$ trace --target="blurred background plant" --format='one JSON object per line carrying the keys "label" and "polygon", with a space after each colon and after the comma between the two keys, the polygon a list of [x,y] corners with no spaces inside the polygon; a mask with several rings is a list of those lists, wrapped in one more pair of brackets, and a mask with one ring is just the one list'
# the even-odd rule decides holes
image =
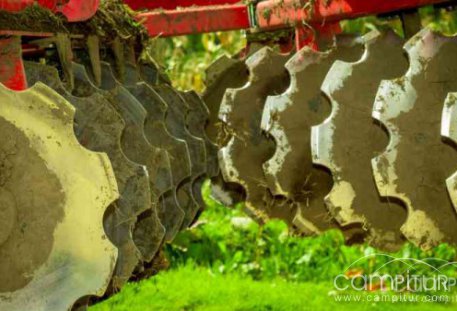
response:
{"label": "blurred background plant", "polygon": [[222,55],[234,55],[243,49],[246,45],[246,40],[243,31],[236,32],[222,32],[199,35],[194,35],[162,39],[151,39],[150,48],[151,54],[156,61],[161,64],[169,76],[175,87],[185,90],[192,89],[201,92],[204,88],[205,71],[212,62]]}
{"label": "blurred background plant", "polygon": [[[221,32],[161,39],[157,38],[151,39],[149,48],[153,57],[158,63],[162,65],[165,71],[169,76],[175,87],[184,90],[192,89],[200,92],[204,90],[205,71],[212,62],[222,55],[233,55],[241,51],[246,45],[246,37],[244,31],[235,31],[231,32]],[[401,36],[404,36],[399,18],[385,18],[381,19],[374,17],[366,17],[358,19],[347,21],[341,23],[344,32],[351,33],[364,34],[372,30],[378,29],[391,28]],[[428,26],[436,30],[448,35],[454,34],[457,29],[457,14],[454,10],[450,12],[444,9],[435,10],[431,7],[423,7],[420,12],[424,26]]]}
{"label": "blurred background plant", "polygon": [[[375,255],[384,253],[367,245],[346,246],[342,233],[336,230],[327,232],[320,236],[304,238],[290,233],[286,224],[281,221],[273,220],[261,227],[244,214],[242,203],[230,210],[211,199],[209,183],[203,189],[207,209],[193,228],[180,234],[173,244],[167,246],[167,255],[173,268],[190,264],[209,268],[213,273],[230,274],[234,273],[250,277],[256,280],[273,279],[280,277],[289,281],[308,282],[327,282],[339,274],[346,272],[370,274],[383,265],[391,261],[391,257]],[[400,251],[389,255],[396,258],[410,258],[422,260],[435,267],[441,266],[444,261],[454,261],[456,257],[456,250],[448,245],[443,244],[431,250],[424,251],[407,243]],[[405,272],[406,268],[404,261],[397,261],[386,267],[388,273],[393,275]],[[425,275],[435,272],[427,266],[418,265],[414,271]],[[446,271],[451,276],[457,277],[455,266],[450,265]],[[348,271],[345,271],[351,264],[365,256],[367,260],[361,260]]]}

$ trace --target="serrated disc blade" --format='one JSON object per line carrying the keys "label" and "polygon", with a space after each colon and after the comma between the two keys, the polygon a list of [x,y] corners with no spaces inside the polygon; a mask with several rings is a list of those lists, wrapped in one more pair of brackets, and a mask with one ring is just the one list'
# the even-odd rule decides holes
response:
{"label": "serrated disc blade", "polygon": [[[141,251],[144,257],[150,261],[161,245],[154,242],[163,240],[163,227],[158,216],[160,208],[156,188],[150,178],[149,182],[151,190],[151,200],[153,207],[151,211],[142,214],[135,228],[134,235],[134,240],[136,244]],[[115,94],[99,89],[93,85],[84,67],[78,64],[73,64],[73,68],[75,77],[75,87],[74,91],[76,95],[82,97],[89,96],[94,93],[102,95],[114,108],[113,102],[115,98]],[[127,128],[125,128],[121,141],[121,146],[124,153],[129,159],[141,165],[146,166],[148,170],[155,170],[155,167],[147,167],[153,163],[156,155],[150,151],[149,146],[146,145],[147,149],[142,153],[141,150],[142,145],[136,146],[133,150],[127,149],[123,142],[131,135],[133,136],[135,132],[127,133]],[[132,118],[126,118],[121,115],[126,123],[132,123]],[[152,226],[145,228],[145,225]],[[137,160],[145,161],[143,163]]]}
{"label": "serrated disc blade", "polygon": [[408,208],[408,216],[402,230],[405,236],[415,244],[427,248],[444,241],[455,243],[457,239],[457,217],[447,192],[445,181],[456,169],[456,151],[443,141],[440,132],[443,104],[449,92],[457,90],[457,37],[443,37],[429,29],[425,29],[409,40],[405,46],[410,62],[409,70],[403,77],[382,82],[377,93],[373,114],[374,118],[380,121],[388,130],[390,137],[390,142],[385,152],[373,160],[373,168],[377,186],[381,195],[387,197],[394,197],[403,201]]}
{"label": "serrated disc blade", "polygon": [[211,179],[210,190],[210,194],[211,198],[220,204],[227,207],[232,207],[239,203],[244,201],[245,196],[244,189],[240,185],[233,183],[229,183],[225,182],[223,177],[220,171],[217,176]]}
{"label": "serrated disc blade", "polygon": [[[225,133],[221,122],[218,117],[221,104],[226,90],[230,88],[239,88],[248,82],[249,72],[244,60],[235,59],[222,56],[207,68],[205,82],[206,88],[202,96],[203,101],[209,110],[209,119],[205,128],[208,138],[214,143],[218,145],[224,145],[227,138],[227,133]],[[243,189],[239,185],[231,183],[231,184],[225,182],[220,172],[218,176],[211,178],[211,196],[217,201],[226,206],[234,206],[235,204],[244,200]]]}
{"label": "serrated disc blade", "polygon": [[172,85],[171,81],[168,76],[164,74],[162,70],[160,70],[160,66],[154,61],[152,57],[148,56],[147,59],[140,60],[139,67],[140,76],[147,84],[152,85],[161,84],[165,84]]}
{"label": "serrated disc blade", "polygon": [[[182,149],[183,146],[177,147],[183,152],[176,156],[178,163],[173,169],[175,174],[174,180],[175,189],[174,194],[180,207],[185,212],[182,228],[187,228],[194,220],[200,207],[196,197],[201,197],[200,192],[196,187],[194,182],[198,175],[199,163],[203,161],[197,159],[198,163],[192,166],[193,157],[202,153],[192,153],[191,147],[195,148],[196,143],[194,139],[191,146],[185,140],[185,150]],[[164,104],[165,109],[164,113],[167,114],[168,107],[167,103],[163,100],[157,92],[152,89],[155,85],[163,83],[170,85],[169,81],[165,79],[166,75],[163,74],[154,63],[149,63],[141,62],[138,67],[131,64],[127,64],[127,80],[124,82],[135,88],[140,84],[140,92],[144,93],[152,99],[155,99],[153,103]],[[182,120],[178,114],[172,117],[174,126],[179,128],[183,126]],[[189,162],[187,168],[181,172],[177,172],[180,166],[185,161]],[[149,138],[152,141],[157,141],[157,137],[153,139],[154,134],[152,132]],[[166,145],[160,145],[164,150],[168,150]],[[186,173],[185,180],[179,177]],[[172,152],[176,153],[177,149],[173,148]],[[182,113],[186,115],[187,111],[183,110]],[[164,117],[159,121],[163,123]],[[188,174],[188,169],[191,172]]]}
{"label": "serrated disc blade", "polygon": [[196,178],[193,186],[194,190],[194,196],[200,204],[202,210],[205,206],[202,194],[202,188],[204,183],[207,178],[213,178],[217,176],[219,172],[218,160],[217,155],[218,149],[216,145],[212,143],[206,135],[205,126],[208,120],[209,113],[208,109],[200,97],[193,91],[182,94],[189,107],[186,120],[186,124],[189,131],[192,135],[200,139],[203,143],[200,147],[200,160],[204,159],[199,170],[201,174]]}
{"label": "serrated disc blade", "polygon": [[120,194],[119,199],[110,207],[105,215],[104,227],[109,238],[118,249],[119,253],[111,285],[111,289],[119,289],[131,276],[139,262],[144,259],[133,241],[133,230],[140,214],[152,208],[149,185],[149,181],[146,168],[130,161],[124,154],[120,145],[121,136],[124,130],[125,125],[122,119],[106,100],[100,94],[94,94],[89,97],[83,98],[76,97],[69,94],[61,82],[57,70],[52,67],[31,62],[26,62],[25,67],[29,86],[41,82],[51,87],[67,100],[72,105],[76,108],[75,121],[75,134],[82,145],[92,151],[106,152],[112,164]]}
{"label": "serrated disc blade", "polygon": [[189,126],[189,116],[191,113],[191,107],[196,99],[192,94],[198,97],[195,93],[187,92],[188,93],[180,92],[178,93],[183,101],[182,107],[184,115],[184,124],[185,128],[192,140],[192,142],[188,144],[190,157],[191,157],[192,167],[191,181],[192,195],[198,206],[198,209],[193,217],[192,221],[187,225],[190,226],[196,220],[199,214],[203,211],[204,203],[201,191],[202,189],[203,183],[206,177],[206,171],[207,161],[205,141],[200,137],[194,134]]}
{"label": "serrated disc blade", "polygon": [[154,146],[167,151],[169,155],[174,189],[168,195],[169,197],[173,196],[185,214],[183,220],[195,218],[195,208],[190,208],[189,202],[194,202],[193,198],[196,199],[192,181],[191,163],[190,156],[186,142],[174,137],[168,132],[165,122],[165,116],[167,112],[168,106],[162,98],[152,89],[153,84],[149,81],[150,85],[144,82],[140,73],[142,71],[133,64],[126,64],[126,78],[124,83],[129,91],[143,106],[147,112],[145,127],[145,134],[149,142]]}
{"label": "serrated disc blade", "polygon": [[157,213],[160,220],[165,229],[165,240],[169,241],[173,240],[179,230],[179,226],[184,216],[184,212],[178,205],[174,197],[169,195],[173,187],[170,161],[168,153],[162,149],[153,147],[148,141],[144,132],[144,125],[147,113],[140,103],[130,94],[128,90],[124,87],[115,79],[109,64],[102,62],[102,82],[101,87],[109,92],[110,102],[117,111],[123,118],[126,124],[126,128],[122,140],[122,146],[125,153],[129,158],[138,163],[145,164],[148,169],[151,187],[159,201]]}
{"label": "serrated disc blade", "polygon": [[204,150],[204,142],[200,139],[192,135],[188,130],[186,126],[186,115],[189,108],[187,104],[180,94],[170,86],[161,84],[153,87],[154,91],[161,97],[168,106],[165,122],[168,130],[174,137],[184,140],[186,142],[191,162],[191,170],[190,183],[186,183],[186,186],[190,184],[190,192],[177,191],[181,202],[187,202],[185,210],[189,211],[188,216],[189,217],[184,220],[182,228],[186,228],[192,224],[196,217],[200,207],[193,195],[193,191],[192,187],[194,182],[204,171],[204,153],[202,159],[202,150]]}
{"label": "serrated disc blade", "polygon": [[367,229],[369,242],[373,245],[384,249],[393,250],[403,245],[403,238],[399,229],[407,215],[405,209],[394,202],[383,202],[380,198],[372,176],[371,159],[382,151],[388,143],[388,138],[384,131],[371,118],[372,106],[378,86],[382,79],[400,76],[407,70],[407,60],[403,54],[402,47],[403,41],[391,31],[381,33],[373,31],[363,37],[366,52],[356,64],[338,61],[334,63],[323,83],[322,90],[330,100],[332,107],[332,114],[324,123],[312,129],[313,161],[328,168],[333,176],[334,186],[326,198],[326,203],[330,211],[341,225],[345,225],[361,223]]}
{"label": "serrated disc blade", "polygon": [[136,97],[146,110],[148,114],[146,119],[145,128],[145,133],[149,141],[153,142],[160,146],[168,152],[170,157],[171,163],[172,174],[175,187],[174,191],[177,196],[178,203],[186,214],[185,219],[189,219],[193,218],[192,209],[186,209],[189,205],[189,200],[192,200],[191,175],[191,162],[187,144],[184,140],[172,136],[168,130],[165,120],[167,109],[167,105],[161,97],[148,85],[144,83],[139,83],[128,88],[132,95]]}
{"label": "serrated disc blade", "polygon": [[285,65],[291,76],[291,84],[287,91],[281,95],[268,97],[262,117],[262,129],[274,138],[276,143],[275,155],[264,164],[264,170],[270,190],[276,195],[283,195],[289,198],[293,198],[300,195],[307,178],[312,170],[312,166],[310,146],[311,126],[321,123],[330,115],[331,109],[327,99],[321,92],[321,85],[332,64],[337,60],[352,61],[358,60],[364,47],[355,40],[341,41],[337,47],[327,52],[317,52],[307,47],[296,53]]}
{"label": "serrated disc blade", "polygon": [[[284,66],[289,56],[276,54],[269,48],[264,48],[251,56],[246,62],[250,70],[250,80],[244,87],[236,89],[228,89],[224,97],[219,113],[219,117],[224,123],[231,135],[227,145],[219,151],[219,159],[221,171],[225,181],[240,184],[246,191],[246,207],[256,213],[257,217],[267,219],[272,216],[276,203],[268,190],[263,172],[262,165],[274,152],[274,143],[268,140],[260,128],[262,113],[267,96],[282,93],[289,83],[289,77]],[[289,215],[288,207],[282,208],[285,213]]]}
{"label": "serrated disc blade", "polygon": [[[444,105],[442,117],[441,134],[444,137],[451,140],[453,143],[457,143],[457,93],[449,93],[447,97]],[[457,210],[457,171],[450,176],[446,180],[447,189],[452,202],[455,210]]]}
{"label": "serrated disc blade", "polygon": [[92,295],[103,295],[110,280],[117,255],[117,250],[106,237],[103,227],[103,217],[107,207],[118,198],[118,191],[111,165],[106,155],[89,151],[81,146],[75,137],[73,129],[74,110],[67,101],[45,85],[39,83],[26,91],[14,92],[0,85],[0,142],[0,165],[2,169],[0,175],[0,207],[2,218],[7,217],[6,226],[0,227],[0,309],[12,311],[32,310],[36,311],[69,310],[79,298]]}
{"label": "serrated disc blade", "polygon": [[332,178],[327,172],[313,165],[311,157],[311,127],[324,121],[330,114],[331,107],[327,99],[321,92],[320,87],[328,71],[335,60],[340,59],[348,61],[354,61],[359,58],[363,50],[363,46],[353,37],[339,37],[335,48],[326,52],[318,52],[306,47],[295,54],[286,64],[286,68],[291,76],[291,83],[286,92],[280,95],[268,97],[262,116],[262,129],[275,139],[276,146],[274,156],[264,163],[263,167],[269,189],[276,195],[283,195],[297,203],[299,207],[298,213],[294,220],[294,224],[305,234],[317,233],[335,226],[324,203],[324,197],[330,190],[332,186]]}
{"label": "serrated disc blade", "polygon": [[222,131],[221,122],[219,119],[219,111],[225,93],[228,88],[239,88],[247,83],[249,76],[249,71],[244,61],[230,58],[226,56],[222,56],[207,68],[205,82],[206,88],[202,96],[203,100],[209,109],[209,121],[206,127],[207,134],[210,140],[216,143],[224,140]]}
{"label": "serrated disc blade", "polygon": [[206,163],[206,167],[205,171],[207,176],[211,178],[217,176],[219,172],[218,160],[217,157],[218,147],[210,140],[205,131],[205,127],[208,122],[209,118],[209,109],[200,97],[194,92],[189,92],[185,94],[189,107],[189,111],[187,117],[187,124],[190,132],[195,136],[203,140],[205,144]]}

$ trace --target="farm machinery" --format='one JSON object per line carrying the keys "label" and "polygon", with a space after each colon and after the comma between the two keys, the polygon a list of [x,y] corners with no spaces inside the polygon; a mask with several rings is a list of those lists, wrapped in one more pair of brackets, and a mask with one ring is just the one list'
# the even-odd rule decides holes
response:
{"label": "farm machinery", "polygon": [[[115,294],[127,281],[151,276],[167,265],[161,247],[194,223],[205,206],[200,189],[207,178],[212,180],[214,196],[228,205],[243,200],[248,214],[263,224],[274,217],[286,221],[293,231],[306,237],[339,228],[349,242],[365,242],[388,251],[397,250],[407,240],[426,249],[443,242],[457,244],[457,39],[422,27],[418,7],[434,6],[436,10],[452,10],[457,2],[434,0],[276,0],[254,1],[222,0],[65,0],[0,0],[0,310],[84,310],[94,297]],[[208,68],[204,94],[177,90],[145,48],[148,39],[227,30],[247,30],[248,46],[234,57],[222,57]],[[342,33],[340,21],[370,15],[398,18],[403,28],[403,38],[390,30],[370,32],[364,35]]]}

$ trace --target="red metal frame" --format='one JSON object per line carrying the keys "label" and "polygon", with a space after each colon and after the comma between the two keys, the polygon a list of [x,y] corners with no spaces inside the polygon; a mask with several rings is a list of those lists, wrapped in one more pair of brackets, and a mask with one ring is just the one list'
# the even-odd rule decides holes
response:
{"label": "red metal frame", "polygon": [[269,0],[260,2],[257,6],[256,13],[256,18],[258,25],[261,29],[268,29],[285,27],[305,22],[312,23],[332,22],[364,16],[373,15],[404,10],[437,3],[449,2],[449,0],[332,0],[328,1],[322,0],[317,0],[313,6],[309,5],[310,1],[298,0]]}
{"label": "red metal frame", "polygon": [[[254,27],[264,30],[289,27],[305,23],[310,24],[318,24],[326,22],[332,22],[364,16],[404,10],[431,4],[449,2],[449,0],[326,0],[317,0],[313,7],[310,0],[271,0],[259,2],[255,7],[252,5],[253,16],[250,16],[249,4],[230,4],[221,6],[207,5],[216,2],[226,2],[231,0],[199,0],[202,6],[171,10],[160,10],[137,14],[137,19],[145,24],[151,36],[160,35],[164,37],[206,32],[241,29]],[[156,3],[152,0],[148,6],[157,8],[161,5],[171,8],[181,4],[185,6],[189,4],[189,0],[175,0],[168,7],[163,0]],[[147,5],[147,1],[129,0],[130,4],[139,3]]]}
{"label": "red metal frame", "polygon": [[[23,90],[27,88],[27,83],[22,58],[21,36],[34,35],[32,36],[46,37],[54,35],[50,33],[34,32],[25,32],[10,30],[0,30],[0,36],[9,36],[0,38],[0,82],[14,90]],[[60,0],[0,0],[0,10],[14,12],[18,12],[30,6],[37,4],[54,12],[63,14],[69,22],[81,22],[90,19],[98,10],[100,0],[68,0],[64,2]]]}
{"label": "red metal frame", "polygon": [[138,14],[136,18],[146,27],[151,37],[159,36],[163,37],[184,35],[198,33],[233,30],[240,29],[249,29],[251,26],[249,15],[249,10],[248,6],[241,4],[223,5],[203,7],[191,7],[184,10],[179,10],[159,11],[143,13]]}
{"label": "red metal frame", "polygon": [[13,12],[17,12],[22,10],[29,6],[37,4],[52,11],[62,13],[67,18],[69,22],[74,22],[85,21],[91,18],[98,10],[100,0],[70,0],[66,1],[58,0],[0,0],[0,10],[3,10]]}
{"label": "red metal frame", "polygon": [[341,33],[342,29],[339,23],[326,23],[324,24],[299,25],[295,27],[295,48],[298,50],[306,46],[308,46],[315,50],[319,50],[318,43],[318,39],[324,39],[331,40],[335,34]]}
{"label": "red metal frame", "polygon": [[125,0],[124,2],[130,6],[134,10],[142,10],[146,9],[151,10],[161,9],[168,10],[173,10],[179,7],[204,6],[222,5],[240,3],[243,1],[241,0]]}
{"label": "red metal frame", "polygon": [[36,0],[38,1],[32,0],[0,0],[0,10],[3,10],[15,12],[22,10],[29,6],[34,5],[32,4],[36,3],[39,5],[55,11],[56,5],[56,0]]}
{"label": "red metal frame", "polygon": [[22,52],[21,41],[20,37],[11,37],[7,38],[0,39],[0,81],[5,85],[11,89],[16,90],[23,90],[27,88],[27,84],[23,62],[22,57]]}
{"label": "red metal frame", "polygon": [[[76,22],[85,21],[89,19],[95,15],[97,11],[99,6],[100,0],[69,0],[65,5],[61,6],[57,6],[57,11],[63,14],[67,18],[69,22]],[[46,0],[49,1],[51,0]]]}
{"label": "red metal frame", "polygon": [[[136,10],[144,9],[155,10],[137,13],[136,19],[145,25],[150,35],[154,37],[159,36],[164,37],[209,32],[256,28],[261,31],[268,31],[273,29],[295,27],[295,48],[300,48],[306,45],[317,49],[316,40],[316,32],[321,36],[337,33],[340,29],[338,23],[341,20],[410,9],[426,5],[450,2],[449,0],[314,0],[268,0],[259,2],[235,0],[123,0]],[[22,63],[20,43],[20,36],[53,36],[50,33],[26,32],[4,29],[0,31],[0,36],[14,36],[0,39],[0,81],[12,89],[20,90],[27,87]],[[0,0],[0,10],[16,12],[36,4],[62,14],[71,22],[81,22],[90,18],[97,12],[100,0]],[[286,42],[283,48],[290,47],[290,42]]]}

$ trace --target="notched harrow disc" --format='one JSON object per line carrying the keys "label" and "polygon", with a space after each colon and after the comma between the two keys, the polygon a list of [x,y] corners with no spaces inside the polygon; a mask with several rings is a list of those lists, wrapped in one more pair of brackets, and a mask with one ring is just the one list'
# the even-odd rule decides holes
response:
{"label": "notched harrow disc", "polygon": [[403,238],[400,232],[400,228],[406,216],[405,208],[394,203],[381,200],[374,182],[371,164],[373,156],[382,152],[388,142],[388,138],[383,129],[376,124],[372,118],[372,106],[381,80],[401,76],[407,69],[408,64],[402,50],[403,41],[391,31],[383,33],[373,31],[363,37],[366,51],[358,62],[352,63],[337,61],[332,67],[322,85],[322,90],[329,97],[332,107],[331,116],[322,124],[312,129],[312,143],[314,162],[330,169],[335,184],[326,198],[326,203],[331,213],[341,225],[362,224],[367,231],[369,242],[373,245],[384,249],[393,250],[403,245]]}
{"label": "notched harrow disc", "polygon": [[147,59],[144,60],[140,60],[139,64],[138,64],[140,76],[143,81],[150,85],[161,84],[166,84],[171,85],[172,83],[168,76],[161,70],[159,65],[156,63],[152,57],[148,55]]}
{"label": "notched harrow disc", "polygon": [[205,161],[201,163],[196,172],[200,174],[195,179],[193,186],[194,190],[194,196],[199,203],[202,211],[204,209],[205,205],[201,191],[206,178],[216,177],[219,172],[218,167],[218,161],[217,154],[218,150],[217,146],[210,141],[206,135],[205,128],[209,113],[207,108],[197,93],[190,91],[182,94],[189,108],[186,119],[186,124],[189,131],[192,135],[200,139],[202,143],[200,147],[199,157]]}
{"label": "notched harrow disc", "polygon": [[[221,104],[226,90],[230,88],[239,88],[246,84],[249,78],[249,71],[244,60],[235,59],[222,56],[207,68],[205,81],[206,89],[202,96],[202,98],[209,111],[209,117],[205,128],[208,138],[217,145],[221,146],[225,144],[229,135],[224,131],[224,127],[218,116]],[[216,200],[227,206],[233,206],[237,203],[244,200],[242,192],[242,188],[235,184],[226,183],[220,173],[211,179],[211,196]]]}
{"label": "notched harrow disc", "polygon": [[[115,91],[110,92],[99,89],[93,85],[84,67],[78,64],[73,64],[73,70],[75,78],[75,87],[74,92],[79,96],[89,96],[96,94],[103,96],[122,117],[126,126],[122,135],[121,142],[121,146],[124,153],[131,161],[145,166],[150,174],[157,171],[157,167],[155,161],[157,154],[151,150],[149,145],[144,144],[142,139],[137,140],[137,126],[134,124],[135,118],[126,113],[124,116],[116,106],[117,100]],[[158,191],[152,179],[149,180],[151,195],[152,208],[141,215],[135,227],[134,236],[134,240],[141,252],[143,257],[147,262],[151,261],[162,243],[164,235],[164,229],[161,222],[158,217]],[[139,142],[130,148],[125,142],[128,139],[130,143]],[[128,105],[130,102],[120,102]],[[145,146],[145,149],[140,149]]]}
{"label": "notched harrow disc", "polygon": [[230,140],[219,152],[220,168],[226,182],[232,182],[240,185],[246,190],[246,207],[253,212],[259,219],[267,219],[271,217],[278,217],[284,219],[289,219],[292,212],[288,205],[280,206],[283,202],[278,203],[268,190],[263,172],[262,165],[274,152],[274,143],[268,140],[262,132],[260,125],[265,102],[268,95],[273,95],[283,92],[289,83],[289,77],[284,66],[289,56],[277,54],[269,48],[263,48],[251,56],[246,63],[250,70],[250,81],[241,88],[227,90],[220,109],[219,116],[230,133]]}
{"label": "notched harrow disc", "polygon": [[324,197],[330,190],[332,186],[332,178],[327,172],[313,165],[311,155],[311,127],[324,121],[330,114],[331,108],[327,98],[320,92],[321,85],[328,71],[335,60],[355,61],[361,55],[363,48],[354,37],[341,36],[337,38],[335,47],[326,52],[318,52],[306,47],[299,51],[287,62],[286,67],[291,77],[291,84],[284,94],[276,96],[271,96],[267,99],[262,118],[262,129],[275,139],[276,146],[275,153],[272,158],[264,163],[263,167],[268,187],[274,195],[282,195],[296,203],[299,207],[293,224],[304,234],[317,233],[335,226],[324,203]]}
{"label": "notched harrow disc", "polygon": [[162,84],[162,85],[153,86],[153,88],[160,97],[167,103],[168,107],[166,118],[166,122],[168,130],[173,136],[186,142],[187,148],[191,163],[191,175],[185,184],[190,187],[190,192],[178,191],[178,198],[186,212],[186,216],[182,226],[183,229],[189,227],[195,219],[200,209],[200,205],[195,198],[193,192],[193,186],[194,182],[204,171],[202,173],[203,165],[205,160],[204,147],[204,142],[200,139],[192,135],[188,130],[186,124],[186,115],[189,108],[188,105],[179,93],[170,86]]}
{"label": "notched harrow disc", "polygon": [[190,132],[195,136],[201,139],[205,142],[206,164],[206,176],[210,178],[218,176],[219,171],[218,159],[217,157],[218,149],[217,145],[212,142],[207,135],[205,130],[205,126],[208,122],[210,113],[208,108],[201,98],[194,92],[190,92],[187,96],[187,102],[189,106],[189,112],[187,118],[187,124]]}
{"label": "notched harrow disc", "polygon": [[[187,144],[184,140],[174,137],[166,126],[176,127],[179,121],[171,116],[167,115],[168,105],[151,86],[143,82],[132,79],[127,88],[132,95],[142,104],[147,113],[144,130],[147,138],[151,143],[162,148],[168,152],[170,159],[171,169],[174,186],[173,193],[176,198],[179,205],[185,213],[184,219],[189,219],[193,217],[191,214],[193,209],[188,210],[189,204],[189,200],[192,200],[191,169],[191,162]],[[127,68],[127,76],[132,75],[136,72],[134,68]],[[166,118],[171,119],[171,122],[166,122]]]}
{"label": "notched harrow disc", "polygon": [[457,37],[445,37],[428,29],[424,29],[411,39],[405,46],[410,61],[409,70],[403,77],[382,82],[377,95],[373,115],[378,120],[387,128],[390,136],[390,142],[385,152],[373,160],[373,167],[376,183],[381,195],[387,197],[394,197],[404,202],[408,211],[407,219],[401,229],[405,236],[414,243],[426,248],[431,247],[443,241],[457,243],[457,216],[447,192],[445,180],[454,173],[457,166],[456,150],[441,138],[442,116],[443,105],[449,92],[457,90]]}
{"label": "notched harrow disc", "polygon": [[[136,100],[142,105],[146,112],[143,131],[149,143],[156,148],[166,151],[170,160],[170,169],[172,180],[172,189],[166,193],[162,195],[164,208],[166,212],[166,201],[174,201],[183,212],[183,216],[179,220],[181,229],[184,221],[190,217],[194,209],[189,209],[187,197],[192,197],[192,186],[189,180],[183,181],[190,176],[190,162],[189,155],[185,142],[181,141],[170,135],[166,128],[164,117],[167,111],[168,106],[151,87],[159,82],[154,78],[158,75],[155,69],[152,73],[150,67],[143,64],[140,68],[128,62],[125,66],[126,75],[123,83],[125,87]],[[179,156],[172,152],[175,151],[174,145],[181,145],[185,145],[180,147],[182,152]],[[142,77],[147,77],[148,83],[145,82]],[[171,237],[166,240],[171,241]],[[146,72],[142,72],[147,68]],[[182,198],[186,198],[184,202]]]}
{"label": "notched harrow disc", "polygon": [[[446,99],[443,110],[442,121],[441,134],[444,138],[448,139],[455,144],[457,144],[457,93],[449,93]],[[454,207],[457,211],[457,171],[450,176],[446,180],[448,192]]]}
{"label": "notched harrow disc", "polygon": [[74,109],[61,97],[45,85],[40,83],[24,92],[15,92],[0,86],[1,103],[0,108],[0,168],[0,210],[2,224],[0,228],[0,309],[12,311],[32,310],[36,311],[69,310],[79,298],[90,295],[103,295],[110,280],[117,256],[117,250],[106,237],[103,227],[103,217],[108,206],[119,197],[114,174],[107,156],[84,149],[77,141],[73,129]]}
{"label": "notched harrow disc", "polygon": [[210,140],[216,143],[219,143],[224,141],[223,127],[219,118],[219,111],[225,93],[228,88],[239,88],[243,86],[248,82],[249,76],[249,71],[244,61],[230,58],[226,56],[222,56],[213,63],[206,71],[206,89],[202,96],[203,100],[209,109],[209,121],[206,127],[207,134]]}
{"label": "notched harrow disc", "polygon": [[124,155],[120,144],[121,138],[125,125],[122,119],[111,105],[101,95],[96,93],[84,98],[71,95],[64,87],[55,68],[32,62],[26,62],[25,67],[29,86],[41,82],[56,91],[75,107],[76,111],[75,118],[75,133],[80,143],[85,147],[93,151],[105,152],[111,161],[119,189],[120,195],[119,199],[112,204],[105,215],[104,224],[107,235],[119,250],[119,254],[111,285],[112,289],[118,289],[129,280],[139,262],[144,261],[133,239],[133,231],[139,216],[152,208],[148,176],[146,168],[132,162]]}
{"label": "notched harrow disc", "polygon": [[108,91],[111,96],[111,102],[113,106],[125,120],[126,124],[126,133],[123,135],[128,135],[130,139],[124,139],[123,144],[125,150],[130,150],[136,152],[137,158],[145,150],[149,150],[151,157],[147,159],[142,159],[143,161],[147,160],[150,177],[153,182],[157,196],[159,197],[164,193],[172,189],[172,183],[170,163],[168,154],[165,150],[158,148],[154,148],[147,140],[144,134],[144,124],[147,113],[140,103],[135,99],[121,83],[117,81],[109,64],[107,63],[102,63],[102,80],[101,89]]}

